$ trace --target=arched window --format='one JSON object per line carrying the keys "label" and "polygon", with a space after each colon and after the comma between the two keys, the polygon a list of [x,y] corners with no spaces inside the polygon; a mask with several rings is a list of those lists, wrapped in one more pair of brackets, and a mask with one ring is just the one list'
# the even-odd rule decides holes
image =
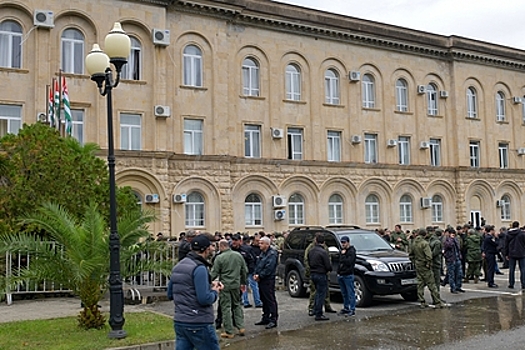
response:
{"label": "arched window", "polygon": [[413,222],[413,217],[412,213],[413,209],[412,204],[412,198],[408,195],[403,195],[400,199],[400,222],[404,223],[408,223]]}
{"label": "arched window", "polygon": [[332,224],[342,224],[343,222],[343,201],[341,196],[337,194],[334,194],[330,196],[328,205],[329,213],[329,223]]}
{"label": "arched window", "polygon": [[245,226],[262,226],[262,202],[258,194],[251,194],[246,197],[245,202]]}
{"label": "arched window", "polygon": [[79,30],[70,28],[63,31],[61,38],[62,54],[62,59],[61,66],[62,70],[66,73],[83,74],[84,70],[84,61],[85,57],[84,50],[84,36]]}
{"label": "arched window", "polygon": [[185,227],[203,227],[205,223],[205,205],[203,196],[197,192],[192,192],[187,196],[187,200],[185,204]]}
{"label": "arched window", "polygon": [[432,198],[431,212],[432,218],[432,222],[437,222],[435,223],[443,222],[443,201],[440,195],[434,195]]}
{"label": "arched window", "polygon": [[131,49],[127,64],[122,67],[122,71],[121,75],[122,79],[133,80],[140,80],[141,76],[140,72],[141,70],[141,45],[140,41],[136,38],[130,35],[131,45]]}
{"label": "arched window", "polygon": [[366,223],[373,224],[379,223],[380,221],[380,211],[379,200],[377,196],[372,194],[366,197],[365,202],[365,209]]}
{"label": "arched window", "polygon": [[375,81],[373,77],[369,74],[365,74],[363,77],[362,82],[362,99],[363,107],[366,108],[375,108]]}
{"label": "arched window", "polygon": [[402,112],[407,112],[408,110],[408,86],[407,82],[403,79],[398,79],[396,82],[396,110]]}
{"label": "arched window", "polygon": [[189,45],[184,48],[183,54],[184,76],[184,85],[188,86],[201,87],[203,86],[203,82],[202,75],[203,77],[202,66],[202,52],[197,46],[193,45]]}
{"label": "arched window", "polygon": [[431,116],[437,116],[438,114],[438,90],[435,84],[431,83],[426,87],[427,107],[427,114]]}
{"label": "arched window", "polygon": [[506,109],[505,96],[503,92],[500,91],[496,93],[495,104],[496,102],[496,119],[498,122],[505,121],[506,117]]}
{"label": "arched window", "polygon": [[289,223],[291,225],[301,225],[305,223],[305,215],[304,206],[305,206],[303,197],[298,194],[294,194],[290,196],[288,201]]}
{"label": "arched window", "polygon": [[336,71],[332,69],[328,69],[325,73],[325,103],[330,104],[338,105],[340,102],[339,79],[339,75]]}
{"label": "arched window", "polygon": [[299,67],[294,64],[289,64],[286,68],[285,76],[286,94],[286,100],[301,101],[301,72]]}
{"label": "arched window", "polygon": [[243,94],[246,96],[260,96],[260,90],[259,67],[258,62],[251,58],[245,58],[242,65],[243,89]]}
{"label": "arched window", "polygon": [[477,107],[477,95],[476,91],[473,87],[469,87],[467,90],[467,117],[470,118],[476,118],[478,117],[477,112],[478,108]]}
{"label": "arched window", "polygon": [[501,211],[501,220],[503,220],[507,221],[511,220],[511,200],[509,196],[508,195],[504,195],[501,199],[500,207]]}
{"label": "arched window", "polygon": [[21,46],[23,34],[22,27],[14,21],[7,20],[0,23],[0,67],[13,68],[21,68],[22,44]]}

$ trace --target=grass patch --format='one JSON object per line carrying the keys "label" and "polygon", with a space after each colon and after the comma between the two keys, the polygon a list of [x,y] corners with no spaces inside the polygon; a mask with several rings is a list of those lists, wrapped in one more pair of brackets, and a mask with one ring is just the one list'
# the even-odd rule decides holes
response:
{"label": "grass patch", "polygon": [[45,320],[37,320],[2,323],[0,327],[0,349],[16,350],[20,349],[59,350],[99,350],[116,347],[141,344],[174,339],[173,319],[150,312],[125,313],[125,320],[124,330],[128,333],[126,338],[118,340],[107,338],[110,330],[109,324],[102,330],[83,330],[78,327],[76,317],[70,317]]}

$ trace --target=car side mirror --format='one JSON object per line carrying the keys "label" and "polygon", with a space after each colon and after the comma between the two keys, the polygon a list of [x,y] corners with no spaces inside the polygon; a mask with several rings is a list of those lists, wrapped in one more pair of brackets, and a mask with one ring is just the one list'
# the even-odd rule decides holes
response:
{"label": "car side mirror", "polygon": [[336,254],[340,253],[339,249],[338,248],[334,246],[330,246],[328,249],[329,253],[332,254]]}

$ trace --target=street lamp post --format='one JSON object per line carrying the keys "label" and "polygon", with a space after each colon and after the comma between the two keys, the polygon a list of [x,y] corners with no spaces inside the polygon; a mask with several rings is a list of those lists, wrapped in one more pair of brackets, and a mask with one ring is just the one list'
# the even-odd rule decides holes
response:
{"label": "street lamp post", "polygon": [[[107,97],[108,151],[108,156],[110,203],[110,234],[109,238],[110,264],[109,286],[110,292],[110,316],[109,323],[111,327],[109,338],[116,339],[125,338],[127,334],[123,327],[125,320],[123,315],[124,305],[122,283],[120,272],[120,242],[117,227],[115,164],[113,129],[112,89],[118,87],[122,66],[127,63],[127,58],[130,52],[130,39],[122,29],[120,23],[116,22],[113,28],[105,38],[105,49],[107,54],[103,52],[97,44],[93,44],[93,49],[86,57],[86,69],[91,76],[91,80],[95,81],[101,95]],[[116,76],[114,80],[110,63],[114,65],[116,72]]]}

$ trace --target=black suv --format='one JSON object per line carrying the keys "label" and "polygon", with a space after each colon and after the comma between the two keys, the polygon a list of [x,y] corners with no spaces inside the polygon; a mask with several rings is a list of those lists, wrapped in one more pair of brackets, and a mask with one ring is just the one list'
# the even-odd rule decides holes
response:
{"label": "black suv", "polygon": [[352,245],[356,248],[357,254],[355,269],[355,286],[357,306],[364,307],[371,305],[373,295],[387,295],[400,294],[406,301],[417,301],[417,282],[414,266],[406,253],[393,249],[391,245],[373,231],[361,229],[356,226],[329,226],[325,227],[301,227],[293,229],[284,242],[278,271],[278,275],[284,279],[290,295],[294,297],[306,296],[307,288],[309,282],[305,276],[304,255],[306,247],[311,243],[318,232],[324,233],[325,243],[329,249],[332,263],[333,271],[330,275],[329,286],[330,291],[340,291],[337,279],[337,269],[341,247],[340,240],[342,236],[348,236]]}

